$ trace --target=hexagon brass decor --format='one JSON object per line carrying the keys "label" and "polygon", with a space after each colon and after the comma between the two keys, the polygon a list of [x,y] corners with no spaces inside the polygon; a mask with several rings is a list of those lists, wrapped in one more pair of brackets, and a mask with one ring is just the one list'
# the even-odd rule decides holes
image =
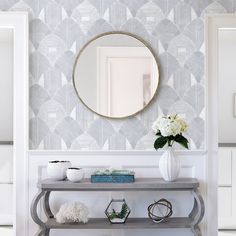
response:
{"label": "hexagon brass decor", "polygon": [[126,202],[125,199],[112,199],[106,209],[105,212],[106,215],[111,224],[121,224],[125,223],[131,211]]}

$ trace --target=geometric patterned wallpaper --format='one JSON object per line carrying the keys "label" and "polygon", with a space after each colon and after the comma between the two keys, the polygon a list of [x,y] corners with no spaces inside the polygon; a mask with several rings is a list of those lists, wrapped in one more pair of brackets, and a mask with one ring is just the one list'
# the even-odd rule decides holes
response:
{"label": "geometric patterned wallpaper", "polygon": [[[183,115],[190,125],[187,136],[190,140],[192,150],[203,149],[205,144],[204,133],[205,110],[204,97],[205,82],[204,65],[204,17],[207,12],[221,13],[226,12],[236,12],[236,0],[234,0],[91,0],[0,0],[0,10],[22,11],[28,11],[30,23],[30,86],[29,90],[30,96],[30,149],[59,149],[98,150],[153,150],[153,142],[155,137],[151,129],[152,122],[161,114],[173,114],[177,113]],[[144,110],[134,117],[117,120],[109,119],[98,116],[86,108],[77,97],[72,84],[72,69],[76,55],[86,42],[98,34],[116,30],[120,30],[130,32],[139,36],[145,40],[151,45],[158,57],[160,73],[160,83],[158,93],[151,104]]]}

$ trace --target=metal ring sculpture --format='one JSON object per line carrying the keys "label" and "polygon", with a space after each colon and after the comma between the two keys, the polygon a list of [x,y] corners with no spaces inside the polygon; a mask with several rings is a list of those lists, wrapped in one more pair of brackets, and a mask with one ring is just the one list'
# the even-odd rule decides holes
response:
{"label": "metal ring sculpture", "polygon": [[[154,203],[148,206],[148,215],[150,219],[152,219],[153,222],[158,223],[165,221],[165,220],[171,216],[173,212],[172,208],[172,204],[167,200],[163,198],[159,200],[154,202]],[[164,208],[165,212],[163,212],[163,210]],[[158,211],[159,215],[157,213]]]}

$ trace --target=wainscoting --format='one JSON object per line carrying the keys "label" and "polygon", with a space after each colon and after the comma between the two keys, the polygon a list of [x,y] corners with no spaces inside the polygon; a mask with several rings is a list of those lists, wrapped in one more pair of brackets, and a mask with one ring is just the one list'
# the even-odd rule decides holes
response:
{"label": "wainscoting", "polygon": [[235,235],[236,233],[236,206],[234,199],[236,198],[236,172],[235,174],[236,166],[236,147],[220,147],[219,150],[219,165],[218,163],[219,168],[218,191],[218,230],[235,230]]}
{"label": "wainscoting", "polygon": [[[47,161],[56,159],[63,160],[70,160],[73,165],[85,168],[87,178],[95,170],[102,168],[108,168],[113,167],[134,170],[137,177],[160,177],[158,166],[159,158],[162,152],[131,151],[133,152],[123,151],[95,152],[91,151],[87,152],[79,151],[28,151],[28,173],[29,177],[28,188],[28,193],[29,207],[31,201],[37,190],[37,180],[47,178],[46,169]],[[183,216],[188,214],[192,207],[193,202],[191,193],[187,192],[128,192],[89,192],[81,193],[71,192],[73,193],[56,193],[51,195],[51,202],[53,213],[57,212],[61,204],[67,201],[80,201],[86,204],[90,210],[90,217],[104,217],[104,211],[111,198],[125,198],[132,210],[131,216],[139,217],[147,215],[147,206],[154,201],[164,197],[168,199],[173,203],[174,211],[174,215]],[[206,197],[206,152],[202,151],[182,151],[177,153],[180,157],[182,164],[180,176],[185,177],[194,177],[198,178],[201,184],[201,191],[205,199]],[[96,230],[98,231],[88,230],[79,232],[75,230],[61,231],[52,230],[50,235],[55,236],[61,236],[66,234],[68,236],[90,236],[94,235],[98,236],[133,235],[140,236],[144,234],[145,230],[116,230],[112,231],[106,230]],[[191,230],[177,230],[159,230],[163,236],[167,235],[180,236],[192,236]],[[29,212],[28,228],[28,236],[34,235],[37,230],[37,227],[32,220]],[[204,220],[201,225],[203,233],[206,236],[206,225]],[[148,236],[156,235],[157,231],[153,230],[148,230]]]}
{"label": "wainscoting", "polygon": [[0,145],[0,199],[0,235],[7,236],[13,236],[13,231],[12,227],[13,223],[13,169],[13,146],[11,145]]}

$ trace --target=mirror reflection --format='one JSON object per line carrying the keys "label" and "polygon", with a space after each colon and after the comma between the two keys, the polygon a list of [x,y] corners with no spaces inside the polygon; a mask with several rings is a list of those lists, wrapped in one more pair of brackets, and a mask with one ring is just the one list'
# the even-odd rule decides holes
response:
{"label": "mirror reflection", "polygon": [[74,85],[78,95],[84,104],[93,111],[103,116],[114,118],[118,118],[130,116],[142,110],[151,100],[155,94],[158,86],[159,76],[158,66],[155,57],[150,48],[146,46],[143,42],[134,36],[119,32],[101,35],[92,40],[82,49],[75,62],[73,78]]}

